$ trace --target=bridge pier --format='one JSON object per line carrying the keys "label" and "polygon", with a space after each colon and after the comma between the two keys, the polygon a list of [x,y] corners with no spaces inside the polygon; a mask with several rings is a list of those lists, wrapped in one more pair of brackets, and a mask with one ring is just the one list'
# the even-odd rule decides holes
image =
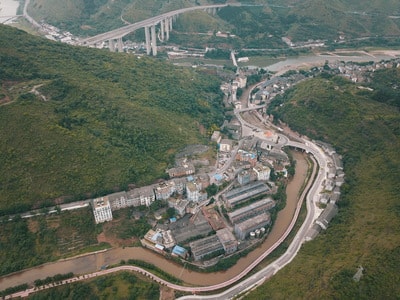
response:
{"label": "bridge pier", "polygon": [[152,51],[152,55],[155,56],[157,55],[156,35],[155,25],[152,25],[151,28],[151,43]]}
{"label": "bridge pier", "polygon": [[166,39],[168,42],[169,38],[169,18],[168,18],[163,21],[161,22],[164,22],[164,26],[166,35]]}
{"label": "bridge pier", "polygon": [[164,41],[164,35],[165,31],[164,24],[164,20],[161,20],[160,25],[161,35],[160,39],[162,40],[160,41]]}
{"label": "bridge pier", "polygon": [[[213,14],[217,13],[219,8],[227,6],[229,4],[223,4],[219,5],[207,5],[180,9],[151,18],[113,30],[83,40],[80,44],[88,46],[95,46],[100,43],[102,48],[108,41],[110,51],[118,50],[119,52],[123,52],[123,45],[120,38],[138,29],[144,28],[145,32],[146,46],[146,51],[149,56],[152,51],[153,55],[157,55],[157,38],[155,30],[155,26],[160,23],[161,29],[160,40],[164,41],[168,41],[170,37],[170,34],[173,28],[173,22],[177,20],[179,14],[194,10],[200,9]],[[96,46],[100,48],[100,45]]]}
{"label": "bridge pier", "polygon": [[111,39],[107,42],[109,42],[109,49],[111,52],[115,52],[115,48],[114,41],[115,40]]}
{"label": "bridge pier", "polygon": [[123,43],[122,38],[120,38],[117,40],[118,52],[122,53],[123,51],[124,53],[123,48]]}
{"label": "bridge pier", "polygon": [[146,47],[146,51],[147,55],[150,55],[151,50],[151,46],[150,37],[149,27],[146,26],[145,29],[145,37]]}

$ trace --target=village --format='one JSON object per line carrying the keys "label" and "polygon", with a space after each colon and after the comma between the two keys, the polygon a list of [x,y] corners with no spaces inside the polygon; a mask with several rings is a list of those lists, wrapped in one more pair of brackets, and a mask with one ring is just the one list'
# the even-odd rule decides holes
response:
{"label": "village", "polygon": [[[354,83],[367,83],[372,73],[379,69],[399,67],[399,60],[358,63],[338,60],[307,70],[290,71],[278,77],[269,72],[265,80],[251,89],[247,103],[238,100],[238,92],[247,88],[247,76],[256,72],[250,68],[239,68],[230,81],[222,85],[221,89],[225,94],[225,106],[233,108],[232,113],[228,112],[226,120],[219,130],[215,130],[211,137],[210,146],[196,145],[195,150],[175,159],[175,165],[166,170],[168,179],[148,186],[138,187],[89,200],[97,224],[113,220],[113,211],[129,207],[134,209],[133,218],[142,218],[139,207],[149,207],[156,202],[162,204],[147,221],[152,227],[141,239],[142,246],[166,255],[172,255],[205,266],[216,263],[218,259],[248,248],[261,242],[267,237],[273,223],[273,216],[276,212],[277,203],[281,200],[277,194],[279,187],[287,182],[293,174],[294,166],[282,142],[285,138],[279,127],[273,130],[265,125],[272,119],[266,113],[266,106],[278,95],[282,95],[286,90],[305,79],[323,73],[342,76]],[[341,158],[331,146],[319,141],[314,141],[330,158],[327,179],[324,183],[324,190],[318,198],[322,213],[306,238],[313,239],[321,230],[325,230],[332,217],[338,212],[335,203],[340,199],[340,188],[344,181],[344,174]],[[48,33],[47,37],[66,43],[75,44],[76,38],[69,33],[61,32],[55,27],[42,22],[42,29]],[[213,148],[217,149],[216,158],[199,158],[200,154]],[[243,124],[240,115],[244,111],[251,120]],[[143,46],[126,43],[127,48],[138,49]],[[247,62],[252,59],[240,57],[237,62]],[[371,89],[358,85],[360,89]],[[288,134],[286,138],[297,138]]]}
{"label": "village", "polygon": [[[208,151],[210,146],[200,145],[192,146],[192,150],[177,158],[174,166],[166,170],[169,179],[159,183],[109,195],[91,200],[96,223],[112,220],[112,212],[125,207],[149,206],[156,201],[164,202],[165,206],[154,213],[154,220],[150,220],[152,227],[141,240],[142,246],[166,255],[176,256],[205,266],[216,263],[219,259],[263,241],[273,225],[271,215],[276,213],[276,204],[279,199],[276,195],[279,185],[290,177],[293,166],[288,153],[283,150],[282,135],[261,126],[269,118],[265,114],[265,106],[274,97],[300,81],[323,71],[349,78],[353,82],[367,82],[371,72],[380,68],[398,67],[398,61],[361,64],[346,62],[337,62],[314,68],[311,73],[295,72],[283,76],[270,78],[257,86],[249,96],[249,106],[255,105],[264,107],[248,113],[258,119],[260,127],[251,128],[252,134],[244,134],[244,128],[236,114],[211,136],[212,145],[218,149],[215,164],[204,158],[199,159],[199,154]],[[321,141],[312,141],[322,149],[329,159],[323,191],[318,196],[322,214],[315,222],[306,239],[313,239],[322,230],[326,229],[330,221],[337,212],[336,203],[340,197],[340,188],[344,182],[344,174],[341,156],[336,153],[332,146]],[[238,74],[237,79],[221,87],[227,97],[227,103],[233,106],[238,114],[242,109],[243,103],[236,99],[236,90],[246,86],[246,76]]]}

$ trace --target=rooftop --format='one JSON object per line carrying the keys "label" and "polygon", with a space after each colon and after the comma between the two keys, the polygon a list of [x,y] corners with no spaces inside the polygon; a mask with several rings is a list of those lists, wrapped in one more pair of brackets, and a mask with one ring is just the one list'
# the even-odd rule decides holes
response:
{"label": "rooftop", "polygon": [[92,200],[93,206],[95,208],[99,208],[107,206],[109,206],[109,201],[108,196],[103,196],[105,197],[100,197]]}
{"label": "rooftop", "polygon": [[263,213],[255,217],[242,222],[235,225],[235,227],[240,228],[241,231],[246,231],[249,229],[251,229],[260,225],[260,224],[269,223],[271,219],[270,214],[266,212]]}
{"label": "rooftop", "polygon": [[240,208],[229,213],[228,214],[230,218],[237,216],[246,212],[250,210],[253,210],[258,208],[262,206],[270,204],[272,209],[273,206],[275,206],[275,201],[270,198],[266,198],[256,202],[250,204],[250,205]]}

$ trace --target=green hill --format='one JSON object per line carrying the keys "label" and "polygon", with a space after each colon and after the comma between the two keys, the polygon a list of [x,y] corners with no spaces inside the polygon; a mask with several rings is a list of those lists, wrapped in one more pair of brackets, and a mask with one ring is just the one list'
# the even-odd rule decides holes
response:
{"label": "green hill", "polygon": [[129,183],[144,184],[163,176],[165,169],[176,152],[185,145],[203,141],[205,131],[213,125],[222,123],[223,113],[218,78],[188,69],[181,69],[167,63],[146,57],[138,58],[131,55],[112,54],[106,51],[69,46],[35,37],[6,26],[0,26],[0,40],[8,42],[0,47],[0,141],[0,209],[2,213],[24,210],[56,198],[80,199],[123,188]]}
{"label": "green hill", "polygon": [[[375,37],[367,44],[383,46],[389,42],[399,45],[400,25],[400,3],[395,0],[377,0],[369,1],[367,6],[363,2],[348,0],[335,0],[331,1],[309,0],[296,1],[292,0],[277,1],[271,0],[247,1],[236,1],[249,5],[240,7],[230,6],[219,10],[215,16],[202,11],[180,15],[174,26],[169,44],[174,43],[195,47],[246,48],[271,49],[288,47],[281,39],[285,36],[289,37],[295,42],[321,39],[327,40],[331,43],[343,36],[347,42],[360,43],[356,38]],[[133,23],[169,11],[190,6],[223,3],[228,1],[184,0],[175,1],[147,0],[121,1],[99,0],[84,1],[80,0],[32,0],[29,10],[30,14],[37,20],[44,20],[49,23],[82,36],[89,36],[104,32],[125,25],[124,21]],[[230,39],[204,35],[208,31],[230,31],[235,37]],[[139,29],[135,36],[129,38],[144,41],[143,32]],[[391,40],[382,43],[382,39],[377,41],[376,37],[386,37]],[[362,40],[364,44],[368,41]]]}
{"label": "green hill", "polygon": [[[276,107],[269,110],[300,133],[332,143],[339,154],[343,155],[346,183],[342,188],[342,195],[339,204],[339,213],[333,220],[328,229],[313,241],[305,243],[292,263],[279,272],[269,281],[244,299],[396,299],[400,293],[399,279],[400,257],[400,190],[399,186],[400,170],[400,131],[399,94],[397,87],[400,77],[400,69],[390,69],[377,72],[370,86],[375,91],[358,90],[355,85],[341,78],[317,78],[301,83],[283,97],[276,99]],[[355,282],[352,278],[360,265],[365,269],[364,274],[359,282]]]}

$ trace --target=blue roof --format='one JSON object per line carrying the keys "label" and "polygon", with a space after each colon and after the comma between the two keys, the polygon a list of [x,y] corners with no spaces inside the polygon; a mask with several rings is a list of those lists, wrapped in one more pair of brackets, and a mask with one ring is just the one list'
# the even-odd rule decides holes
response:
{"label": "blue roof", "polygon": [[177,221],[178,220],[174,217],[173,217],[171,218],[170,219],[171,224],[172,223]]}
{"label": "blue roof", "polygon": [[214,177],[216,180],[221,181],[223,178],[224,177],[220,174],[215,174]]}
{"label": "blue roof", "polygon": [[188,176],[187,179],[187,181],[191,182],[194,181],[194,177],[192,176]]}
{"label": "blue roof", "polygon": [[187,251],[186,249],[177,245],[176,244],[172,251],[172,253],[179,255],[184,255]]}
{"label": "blue roof", "polygon": [[160,232],[157,232],[151,237],[152,241],[155,241],[153,242],[157,241],[158,238],[163,236],[162,235]]}

